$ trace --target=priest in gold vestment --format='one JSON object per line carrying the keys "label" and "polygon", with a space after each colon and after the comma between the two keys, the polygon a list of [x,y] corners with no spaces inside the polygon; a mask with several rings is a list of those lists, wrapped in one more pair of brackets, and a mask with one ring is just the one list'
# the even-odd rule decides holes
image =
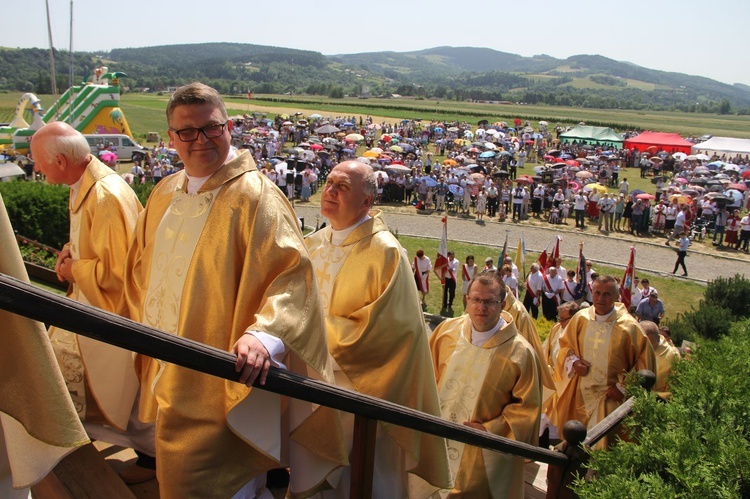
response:
{"label": "priest in gold vestment", "polygon": [[[539,334],[533,321],[531,315],[521,301],[517,299],[507,287],[504,311],[509,313],[519,334],[524,337],[533,348],[541,363],[543,363],[544,354]],[[548,390],[555,390],[555,385],[551,375],[547,370],[542,369],[542,383]]]}
{"label": "priest in gold vestment", "polygon": [[[377,187],[371,167],[358,162],[351,161],[339,164],[329,173],[321,200],[321,213],[331,221],[328,227],[310,236],[306,240],[314,265],[324,309],[329,348],[334,361],[336,382],[340,386],[439,416],[437,392],[420,304],[410,268],[401,245],[389,231],[378,211],[370,211]],[[447,487],[450,482],[444,439],[398,426],[381,424],[378,428],[375,456],[373,497],[391,499],[420,497],[414,492],[409,496],[408,472],[437,487]],[[333,489],[321,497],[348,497],[350,477],[348,467],[340,476],[330,478]],[[343,415],[345,432],[351,443],[353,415]]]}
{"label": "priest in gold vestment", "polygon": [[[623,383],[628,372],[646,369],[656,372],[656,363],[653,349],[634,317],[630,315],[623,305],[615,302],[618,292],[617,282],[610,276],[601,276],[595,280],[592,287],[593,297],[593,306],[578,312],[570,321],[559,341],[560,349],[555,376],[559,380],[568,379],[568,383],[558,396],[556,416],[552,421],[558,428],[566,422],[574,419],[582,422],[590,429],[622,404],[625,394]],[[603,439],[600,446],[608,446],[611,442]]]}
{"label": "priest in gold vestment", "polygon": [[165,178],[154,189],[136,227],[136,239],[128,255],[126,297],[131,318],[149,325],[236,354],[240,384],[144,357],[141,372],[141,418],[156,420],[157,475],[162,498],[203,497],[254,497],[266,494],[265,474],[268,469],[291,467],[291,495],[304,496],[314,493],[331,471],[347,463],[337,412],[295,399],[287,399],[250,386],[256,379],[261,386],[272,363],[306,376],[332,382],[323,318],[310,259],[292,209],[282,192],[257,170],[249,151],[237,151],[230,146],[231,123],[219,93],[197,82],[177,89],[166,106],[170,135],[186,169]]}
{"label": "priest in gold vestment", "polygon": [[[70,189],[69,213],[70,237],[58,257],[56,267],[58,278],[69,283],[68,298],[112,312],[118,312],[123,305],[125,261],[141,205],[133,190],[117,173],[90,154],[90,146],[82,134],[66,123],[53,121],[34,133],[31,147],[36,169],[44,174],[49,183],[69,185]],[[148,463],[144,467],[136,466],[125,471],[123,477],[130,484],[153,478],[154,436],[153,425],[140,423],[137,417],[138,382],[134,368],[132,352],[54,327],[49,330],[50,339],[75,406],[91,438],[134,449],[139,455],[139,464]]]}
{"label": "priest in gold vestment", "polygon": [[[542,367],[532,346],[517,332],[511,316],[503,308],[507,288],[497,272],[483,272],[473,278],[469,286],[467,315],[444,321],[437,327],[430,340],[434,366],[436,372],[443,418],[504,437],[533,445],[537,445],[542,391],[541,373]],[[454,489],[439,492],[440,497],[500,498],[524,498],[524,459],[450,441],[449,456],[452,474],[455,478]]]}
{"label": "priest in gold vestment", "polygon": [[[43,324],[0,309],[2,347],[0,351],[0,496],[4,499],[26,499],[30,497],[29,488],[44,478],[61,459],[89,441],[68,393]],[[28,277],[1,195],[0,198],[0,272],[28,283]]]}
{"label": "priest in gold vestment", "polygon": [[669,398],[671,394],[669,388],[668,382],[672,369],[673,364],[681,358],[679,350],[674,346],[660,333],[659,326],[651,321],[641,321],[640,324],[649,341],[653,347],[656,359],[656,382],[652,390],[660,396],[664,398]]}

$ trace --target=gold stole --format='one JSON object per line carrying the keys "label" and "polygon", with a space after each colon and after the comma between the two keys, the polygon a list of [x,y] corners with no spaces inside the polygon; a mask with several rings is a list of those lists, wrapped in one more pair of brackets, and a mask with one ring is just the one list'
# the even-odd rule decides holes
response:
{"label": "gold stole", "polygon": [[[580,387],[589,419],[588,426],[589,430],[599,422],[598,408],[604,401],[608,387],[608,373],[610,345],[614,321],[599,322],[595,320],[587,321],[586,333],[584,337],[583,352],[584,356],[591,364],[589,375],[580,378]],[[610,318],[616,317],[616,311]]]}
{"label": "gold stole", "polygon": [[326,235],[323,243],[310,254],[311,258],[314,263],[316,277],[320,288],[320,295],[323,308],[325,315],[329,314],[331,300],[334,284],[338,274],[349,255],[354,245],[340,246],[336,246],[330,243],[330,233]]}
{"label": "gold stole", "polygon": [[[178,332],[182,292],[192,258],[199,239],[216,197],[223,186],[213,190],[199,193],[195,195],[189,195],[180,190],[175,191],[169,208],[165,213],[153,237],[155,243],[151,263],[149,283],[144,304],[143,322],[148,325],[174,334]],[[160,372],[164,369],[164,362],[159,360]],[[158,374],[153,383],[158,382]]]}
{"label": "gold stole", "polygon": [[[123,431],[127,428],[129,418],[138,388],[138,381],[133,368],[133,354],[128,351],[52,326],[49,331],[50,340],[75,408],[81,420],[109,424]],[[74,260],[80,260],[81,221],[84,209],[80,208],[76,213],[70,212],[70,253]],[[91,304],[78,285],[74,282],[70,298],[87,305]]]}
{"label": "gold stole", "polygon": [[[86,405],[85,369],[82,356],[77,339],[77,335],[68,331],[51,326],[49,330],[49,336],[56,357],[75,408],[82,421],[86,421],[87,403]],[[77,260],[80,256],[78,252],[80,233],[81,209],[76,213],[70,212],[70,243],[69,247],[72,259]],[[72,287],[71,299],[90,305],[87,299],[79,290],[78,285],[74,283]],[[72,207],[72,201],[69,201],[69,206]]]}
{"label": "gold stole", "polygon": [[[439,397],[441,405],[441,418],[459,424],[473,419],[475,407],[484,381],[497,347],[486,349],[472,345],[461,330],[456,347],[447,365],[439,391]],[[448,440],[448,458],[452,477],[456,478],[466,444],[457,441]],[[446,497],[450,491],[444,490],[439,492],[441,497]],[[485,464],[487,458],[485,453]]]}

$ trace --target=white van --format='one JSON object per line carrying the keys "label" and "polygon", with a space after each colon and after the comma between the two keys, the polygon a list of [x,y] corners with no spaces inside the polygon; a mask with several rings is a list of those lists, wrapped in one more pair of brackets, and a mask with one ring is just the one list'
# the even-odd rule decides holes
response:
{"label": "white van", "polygon": [[148,150],[140,145],[127,135],[121,134],[84,134],[90,146],[92,154],[97,155],[106,145],[110,145],[114,146],[118,157],[118,161],[126,161],[131,160],[140,155],[144,155]]}

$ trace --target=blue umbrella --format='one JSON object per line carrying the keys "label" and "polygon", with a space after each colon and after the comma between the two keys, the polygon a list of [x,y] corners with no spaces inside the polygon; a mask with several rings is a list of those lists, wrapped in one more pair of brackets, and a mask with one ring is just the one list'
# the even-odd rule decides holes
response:
{"label": "blue umbrella", "polygon": [[495,152],[493,151],[485,151],[478,156],[481,158],[491,158],[495,156]]}
{"label": "blue umbrella", "polygon": [[347,127],[351,127],[356,126],[353,123],[349,122],[346,122],[342,123],[342,126]]}
{"label": "blue umbrella", "polygon": [[512,156],[512,154],[510,152],[506,151],[502,151],[496,154],[504,156]]}
{"label": "blue umbrella", "polygon": [[448,190],[452,193],[457,196],[462,196],[463,194],[463,188],[456,184],[451,184],[448,186]]}
{"label": "blue umbrella", "polygon": [[433,178],[429,176],[424,176],[419,178],[420,182],[425,181],[427,186],[430,187],[434,187],[438,185],[438,182]]}
{"label": "blue umbrella", "polygon": [[342,152],[346,154],[352,154],[354,152],[353,150],[348,148],[344,148],[343,150],[342,148]]}
{"label": "blue umbrella", "polygon": [[440,133],[444,131],[445,130],[441,127],[436,127],[432,130],[435,132]]}

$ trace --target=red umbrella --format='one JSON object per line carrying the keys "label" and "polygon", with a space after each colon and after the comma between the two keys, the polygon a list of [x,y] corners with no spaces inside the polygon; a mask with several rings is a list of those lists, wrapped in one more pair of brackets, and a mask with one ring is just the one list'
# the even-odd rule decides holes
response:
{"label": "red umbrella", "polygon": [[526,183],[533,184],[534,180],[531,176],[527,175],[520,175],[516,178],[516,182]]}
{"label": "red umbrella", "polygon": [[741,174],[741,176],[743,179],[747,179],[750,178],[750,170],[747,170]]}
{"label": "red umbrella", "polygon": [[729,184],[727,188],[730,189],[735,189],[745,192],[748,188],[745,184],[735,183],[731,183],[733,184]]}
{"label": "red umbrella", "polygon": [[392,139],[390,135],[383,135],[381,138],[382,141],[386,142],[390,142]]}
{"label": "red umbrella", "polygon": [[315,150],[313,151],[318,151],[323,149],[323,146],[320,144],[315,143],[310,145],[310,149]]}
{"label": "red umbrella", "polygon": [[570,159],[572,160],[566,160],[565,163],[570,166],[576,167],[580,166],[580,163],[577,161]]}

